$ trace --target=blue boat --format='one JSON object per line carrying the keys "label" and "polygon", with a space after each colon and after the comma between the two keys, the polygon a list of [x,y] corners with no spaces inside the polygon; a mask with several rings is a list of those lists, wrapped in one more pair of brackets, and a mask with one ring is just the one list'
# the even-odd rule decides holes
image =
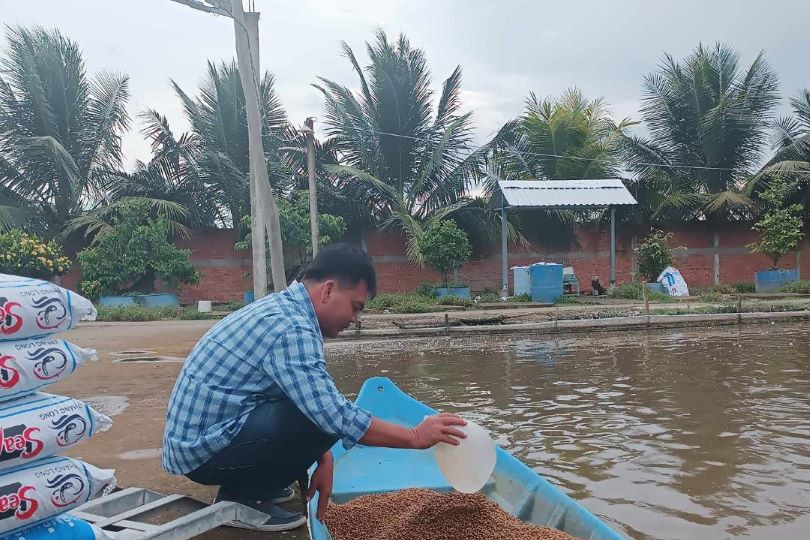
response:
{"label": "blue boat", "polygon": [[[498,447],[496,466],[492,476],[481,492],[512,514],[526,522],[556,528],[576,537],[588,540],[624,540],[624,538],[587,510],[506,451]],[[450,491],[450,487],[437,467],[432,450],[413,450],[370,447],[359,445],[347,451],[339,441],[332,449],[335,460],[334,482],[332,499],[335,503],[342,504],[360,496],[400,490],[408,488],[424,488],[439,491]],[[389,378],[369,378],[363,385],[355,403],[382,419],[412,426],[419,424],[425,415],[436,414],[434,410],[403,392]],[[318,495],[309,504],[309,529],[311,540],[329,540],[330,536],[324,525],[315,517]]]}

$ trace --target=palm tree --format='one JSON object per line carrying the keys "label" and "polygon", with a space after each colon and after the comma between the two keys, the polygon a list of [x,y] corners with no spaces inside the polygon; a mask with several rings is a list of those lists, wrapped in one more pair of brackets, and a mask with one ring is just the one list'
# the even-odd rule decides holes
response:
{"label": "palm tree", "polygon": [[618,125],[612,120],[602,98],[587,100],[577,88],[567,89],[558,99],[539,99],[533,92],[527,100],[524,113],[521,117],[506,124],[500,131],[494,151],[490,158],[490,164],[497,176],[510,179],[579,179],[615,177],[619,175],[621,145],[627,129],[636,122],[624,118]]}
{"label": "palm tree", "polygon": [[720,44],[708,49],[701,44],[681,64],[667,53],[659,70],[646,76],[643,87],[644,97],[642,116],[650,135],[627,139],[627,165],[638,178],[637,195],[650,217],[660,219],[737,219],[747,217],[753,203],[741,188],[761,159],[771,116],[778,99],[776,75],[760,53],[747,69],[740,69],[738,54],[730,47]]}
{"label": "palm tree", "polygon": [[787,183],[787,203],[803,203],[806,212],[810,212],[810,90],[804,89],[790,100],[795,115],[779,118],[774,123],[775,131],[772,141],[776,153],[762,169],[749,183],[749,192],[757,194],[768,186],[772,178],[778,178]]}
{"label": "palm tree", "polygon": [[457,221],[481,225],[482,220],[464,219],[464,212],[481,215],[487,211],[486,205],[469,205],[473,201],[467,195],[471,182],[477,179],[486,148],[473,149],[471,142],[471,113],[460,113],[461,66],[456,67],[444,82],[434,110],[430,76],[424,51],[413,47],[404,34],[392,41],[379,29],[374,43],[366,43],[370,64],[362,70],[352,49],[344,42],[341,47],[358,77],[361,90],[357,93],[328,79],[321,79],[320,89],[325,98],[327,132],[333,143],[341,164],[327,168],[334,176],[333,189],[354,206],[366,226],[400,227],[408,238],[408,254],[413,260],[421,261],[416,242],[428,222],[452,215]]}
{"label": "palm tree", "polygon": [[77,44],[54,29],[13,27],[7,30],[8,54],[3,60],[0,78],[0,189],[4,202],[0,207],[0,227],[19,227],[36,228],[48,237],[60,235],[68,221],[103,202],[102,186],[110,174],[121,167],[121,133],[127,129],[129,120],[125,107],[128,96],[128,76],[104,71],[92,79],[87,77],[82,56]]}
{"label": "palm tree", "polygon": [[[186,145],[180,150],[189,164],[189,172],[198,176],[198,181],[205,185],[216,202],[224,209],[230,224],[237,226],[245,215],[250,215],[248,134],[244,98],[237,64],[233,61],[215,65],[209,61],[206,75],[196,98],[192,98],[173,81],[175,91],[181,100],[188,120],[191,125],[191,134],[186,136]],[[274,78],[268,71],[262,78],[259,96],[263,128],[263,143],[268,165],[270,181],[276,193],[285,193],[292,185],[292,175],[283,155],[283,147],[296,137],[286,118],[286,114],[274,89]],[[155,137],[167,138],[171,135],[167,126],[152,111],[146,127]]]}

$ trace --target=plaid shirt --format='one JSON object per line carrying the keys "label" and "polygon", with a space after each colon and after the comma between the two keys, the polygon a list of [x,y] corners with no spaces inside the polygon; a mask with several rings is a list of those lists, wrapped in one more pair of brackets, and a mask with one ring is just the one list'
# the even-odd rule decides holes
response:
{"label": "plaid shirt", "polygon": [[348,449],[366,434],[371,422],[371,415],[348,400],[339,392],[326,369],[322,334],[305,285],[296,282],[283,292],[269,295],[228,316],[208,331],[191,352],[177,380],[169,404],[163,446],[163,465],[172,474],[187,474],[202,465],[231,442],[243,426],[248,415],[258,404],[288,397],[316,425],[326,432],[341,437]]}

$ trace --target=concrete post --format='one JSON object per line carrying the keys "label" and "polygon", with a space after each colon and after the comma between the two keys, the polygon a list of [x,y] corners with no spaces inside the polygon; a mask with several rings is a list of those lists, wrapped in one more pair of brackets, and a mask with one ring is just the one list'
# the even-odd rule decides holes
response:
{"label": "concrete post", "polygon": [[[244,94],[249,138],[249,153],[256,181],[257,208],[266,216],[265,229],[269,237],[271,256],[271,267],[274,290],[278,292],[286,289],[286,277],[284,267],[283,250],[278,211],[274,197],[270,187],[266,161],[262,141],[261,116],[259,101],[258,73],[254,72],[256,61],[251,58],[252,48],[256,48],[258,54],[258,13],[254,14],[247,18],[242,6],[242,0],[232,0],[232,14],[234,21],[238,66]],[[256,261],[254,253],[254,270],[258,262],[264,265],[264,261]],[[258,300],[260,291],[254,291]]]}
{"label": "concrete post", "polygon": [[307,143],[307,162],[310,212],[312,253],[313,257],[317,255],[319,248],[319,216],[317,198],[317,188],[315,154],[314,127],[313,117],[305,119]]}

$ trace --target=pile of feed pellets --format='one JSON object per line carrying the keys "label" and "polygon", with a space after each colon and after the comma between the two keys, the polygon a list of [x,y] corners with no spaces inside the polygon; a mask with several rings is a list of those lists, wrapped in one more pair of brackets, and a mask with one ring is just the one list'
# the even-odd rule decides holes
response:
{"label": "pile of feed pellets", "polygon": [[324,520],[333,540],[546,540],[577,540],[573,537],[556,529],[527,524],[512,516],[482,494],[443,493],[422,489],[408,489],[400,491],[360,497],[342,505],[330,505],[326,512]]}

